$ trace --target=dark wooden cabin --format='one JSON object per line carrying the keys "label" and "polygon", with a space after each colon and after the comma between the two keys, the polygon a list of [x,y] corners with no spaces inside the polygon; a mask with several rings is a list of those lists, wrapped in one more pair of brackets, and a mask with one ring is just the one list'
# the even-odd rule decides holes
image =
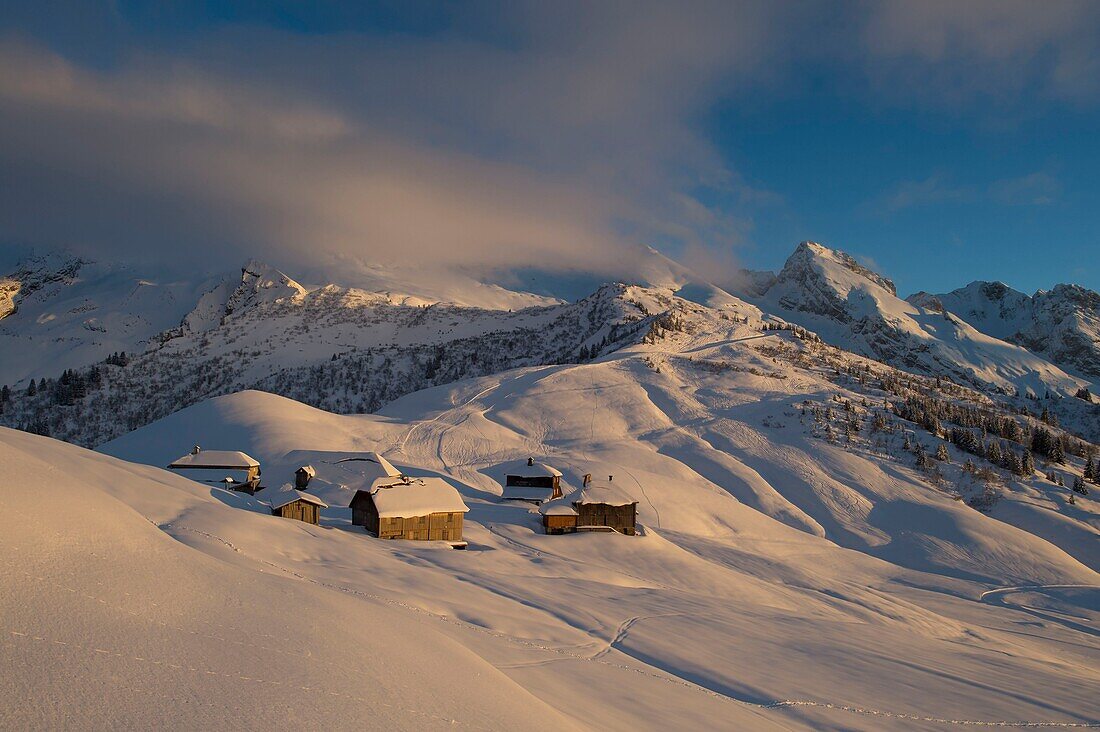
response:
{"label": "dark wooden cabin", "polygon": [[592,483],[586,475],[586,485],[582,490],[578,498],[571,502],[577,513],[576,524],[579,531],[610,529],[626,535],[636,535],[637,501],[612,484],[613,476],[609,476],[608,483]]}
{"label": "dark wooden cabin", "polygon": [[232,490],[253,494],[260,489],[260,463],[249,455],[239,451],[203,450],[196,445],[190,453],[170,463],[167,468],[176,471],[186,471],[186,476],[198,482],[217,484]]}
{"label": "dark wooden cabin", "polygon": [[538,503],[554,500],[562,497],[561,479],[562,473],[556,469],[544,463],[536,463],[533,458],[528,458],[527,465],[519,470],[506,474],[502,497],[506,500],[517,500]]}
{"label": "dark wooden cabin", "polygon": [[299,490],[303,490],[308,487],[309,483],[316,475],[316,470],[310,465],[305,465],[298,468],[295,472],[295,488]]}
{"label": "dark wooden cabin", "polygon": [[327,508],[328,504],[315,496],[291,488],[269,497],[267,501],[271,507],[273,515],[297,520],[316,525],[319,521],[319,512],[321,508]]}
{"label": "dark wooden cabin", "polygon": [[464,514],[469,510],[456,490],[442,478],[426,477],[422,478],[382,478],[375,480],[370,489],[358,489],[350,504],[353,524],[360,525],[381,539],[400,539],[420,541],[448,541],[461,548],[465,546],[463,535]]}

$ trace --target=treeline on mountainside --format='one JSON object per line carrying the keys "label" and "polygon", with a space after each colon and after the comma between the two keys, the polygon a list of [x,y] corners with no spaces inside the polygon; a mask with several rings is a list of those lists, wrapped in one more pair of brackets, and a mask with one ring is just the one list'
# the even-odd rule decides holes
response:
{"label": "treeline on mountainside", "polygon": [[201,345],[181,350],[160,349],[135,357],[117,353],[85,369],[68,369],[58,378],[33,379],[25,390],[0,387],[0,424],[92,447],[205,399],[251,388],[271,392],[326,410],[341,413],[367,413],[413,391],[466,378],[484,376],[519,367],[588,361],[638,338],[649,325],[649,318],[607,325],[598,318],[571,315],[540,329],[503,330],[436,344],[354,349],[311,365],[279,369],[261,376],[248,376],[263,356],[257,350],[237,349],[225,354],[207,355]]}

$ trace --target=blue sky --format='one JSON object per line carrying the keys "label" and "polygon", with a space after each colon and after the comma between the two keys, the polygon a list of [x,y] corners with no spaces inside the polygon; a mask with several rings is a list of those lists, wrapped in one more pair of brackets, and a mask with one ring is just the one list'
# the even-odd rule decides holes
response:
{"label": "blue sky", "polygon": [[849,252],[896,280],[902,292],[948,290],[978,278],[1001,279],[1026,292],[1070,280],[1099,290],[1100,188],[1100,6],[1089,2],[930,2],[768,3],[437,3],[7,3],[0,12],[0,158],[8,194],[0,199],[0,255],[62,245],[96,256],[174,265],[216,267],[255,255],[288,267],[340,268],[378,261],[475,270],[572,267],[613,274],[631,260],[632,245],[651,244],[720,280],[734,281],[736,268],[777,269],[799,240],[812,239]]}

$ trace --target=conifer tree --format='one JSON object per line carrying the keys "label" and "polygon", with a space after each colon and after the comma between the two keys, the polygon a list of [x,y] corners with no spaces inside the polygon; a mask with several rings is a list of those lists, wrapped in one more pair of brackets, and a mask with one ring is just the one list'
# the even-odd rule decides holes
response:
{"label": "conifer tree", "polygon": [[1032,476],[1035,470],[1034,460],[1029,450],[1024,450],[1019,460],[1019,469],[1018,474],[1022,477],[1028,477]]}
{"label": "conifer tree", "polygon": [[28,386],[25,394],[29,397],[35,396],[37,393],[37,387],[34,379],[32,378]]}
{"label": "conifer tree", "polygon": [[1065,461],[1065,453],[1062,439],[1059,437],[1054,437],[1051,442],[1050,448],[1047,454],[1050,461],[1059,464],[1063,464]]}
{"label": "conifer tree", "polygon": [[942,462],[950,462],[950,455],[948,450],[946,444],[942,442],[938,445],[936,455],[936,459]]}

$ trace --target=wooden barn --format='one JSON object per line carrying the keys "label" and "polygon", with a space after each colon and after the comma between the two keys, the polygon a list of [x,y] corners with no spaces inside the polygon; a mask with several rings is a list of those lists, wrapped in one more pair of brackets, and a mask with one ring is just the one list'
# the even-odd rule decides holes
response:
{"label": "wooden barn", "polygon": [[609,476],[608,483],[594,483],[586,475],[585,484],[577,498],[571,502],[577,513],[576,525],[578,531],[603,530],[609,529],[628,535],[636,534],[637,501],[613,484],[613,476]]}
{"label": "wooden barn", "polygon": [[561,481],[562,473],[556,469],[544,463],[535,462],[533,458],[528,458],[526,466],[505,475],[505,485],[501,496],[506,500],[514,500],[525,501],[539,504],[562,497]]}
{"label": "wooden barn", "polygon": [[539,509],[542,519],[543,526],[546,534],[561,534],[577,532],[578,511],[564,500],[560,499],[542,504]]}
{"label": "wooden barn", "polygon": [[315,496],[295,489],[285,489],[267,498],[265,502],[270,506],[273,515],[297,520],[316,525],[319,521],[319,512],[321,508],[327,508],[328,504]]}
{"label": "wooden barn", "polygon": [[199,482],[218,484],[233,490],[246,492],[252,494],[261,489],[259,482],[261,473],[259,462],[243,452],[219,450],[204,450],[196,445],[190,453],[179,458],[168,465],[168,469],[186,472],[187,477]]}
{"label": "wooden barn", "polygon": [[305,465],[298,468],[295,472],[295,488],[301,490],[307,488],[310,482],[316,475],[316,469],[311,465]]}
{"label": "wooden barn", "polygon": [[456,489],[440,477],[407,478],[377,478],[369,489],[357,491],[350,504],[354,525],[361,525],[381,539],[401,539],[423,541],[448,541],[457,548],[466,548],[462,537],[464,514],[469,510]]}

